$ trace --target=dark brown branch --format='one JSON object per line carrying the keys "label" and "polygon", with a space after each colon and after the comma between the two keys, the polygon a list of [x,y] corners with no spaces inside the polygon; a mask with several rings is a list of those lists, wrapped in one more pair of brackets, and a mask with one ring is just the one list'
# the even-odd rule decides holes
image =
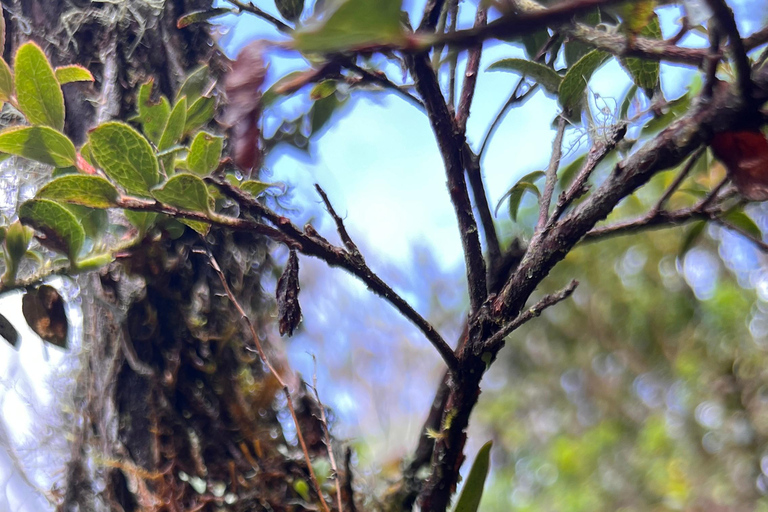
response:
{"label": "dark brown branch", "polygon": [[582,168],[567,190],[561,193],[549,223],[550,226],[559,219],[562,214],[572,202],[586,192],[586,183],[594,170],[597,166],[616,146],[625,136],[627,128],[627,123],[622,121],[611,127],[604,133],[602,138],[593,144],[588,153],[587,158]]}
{"label": "dark brown branch", "polygon": [[325,191],[317,184],[315,184],[316,190],[321,197],[326,207],[328,212],[331,216],[336,224],[338,233],[344,245],[350,253],[353,256],[363,261],[363,257],[358,248],[349,235],[340,216],[335,211]]}
{"label": "dark brown branch", "polygon": [[397,85],[386,77],[372,72],[352,63],[345,63],[344,67],[360,75],[363,83],[369,83],[378,85],[385,89],[391,90],[399,94],[405,99],[410,102],[423,111],[425,107],[422,101],[409,93],[402,87]]}
{"label": "dark brown branch", "polygon": [[352,456],[352,448],[346,447],[345,454],[344,465],[345,467],[344,478],[342,486],[342,494],[344,502],[346,505],[347,512],[355,512],[357,511],[354,499],[354,492],[352,484],[353,482],[353,477],[351,460]]}
{"label": "dark brown branch", "polygon": [[466,154],[470,155],[466,171],[469,182],[471,187],[474,204],[477,209],[487,247],[488,257],[488,277],[487,282],[490,292],[490,274],[496,269],[501,258],[501,251],[495,224],[489,205],[488,200],[478,156],[472,154],[470,149],[466,146],[465,150]]}
{"label": "dark brown branch", "polygon": [[682,183],[691,171],[696,163],[706,150],[706,147],[699,147],[691,156],[681,171],[662,195],[651,210],[651,212],[656,213],[660,211],[668,200],[674,193]]}
{"label": "dark brown branch", "polygon": [[712,11],[717,22],[720,27],[728,37],[730,45],[729,50],[733,64],[737,79],[737,83],[744,101],[751,103],[753,86],[751,76],[751,67],[745,46],[742,40],[731,9],[727,5],[724,0],[707,0],[707,3]]}
{"label": "dark brown branch", "polygon": [[504,345],[506,337],[528,321],[541,315],[544,310],[568,298],[574,291],[579,284],[577,280],[573,280],[565,288],[556,293],[545,296],[533,306],[519,314],[516,318],[506,324],[494,335],[486,342],[486,346],[489,351],[494,354],[498,352]]}
{"label": "dark brown branch", "polygon": [[234,5],[243,12],[247,12],[252,14],[267,21],[277,28],[281,32],[289,33],[293,31],[293,28],[289,26],[285,23],[257,7],[252,2],[246,3],[239,0],[226,0],[230,3]]}
{"label": "dark brown branch", "polygon": [[558,116],[558,125],[550,160],[546,173],[546,178],[544,191],[540,200],[540,206],[539,217],[536,229],[538,231],[542,230],[546,226],[549,214],[549,210],[557,178],[557,171],[559,167],[562,153],[562,145],[566,124],[566,119],[562,116]]}
{"label": "dark brown branch", "polygon": [[[482,52],[482,43],[469,49],[468,53],[463,85],[459,103],[457,108],[456,121],[458,128],[462,133],[466,133],[466,125],[469,115],[471,105],[475,91],[478,73]],[[487,24],[487,7],[480,5],[477,10],[474,27],[481,28]]]}
{"label": "dark brown branch", "polygon": [[434,72],[430,65],[426,53],[407,57],[408,64],[415,81],[416,87],[425,104],[428,116],[442,156],[446,172],[448,189],[458,222],[465,260],[470,301],[471,315],[479,310],[487,295],[486,282],[486,269],[481,247],[478,230],[468,193],[464,172],[464,161],[470,155],[464,155],[465,137],[457,130],[453,118],[449,112]]}
{"label": "dark brown branch", "polygon": [[282,236],[287,239],[302,253],[322,260],[331,266],[342,268],[359,278],[376,294],[384,298],[416,326],[435,347],[451,371],[456,371],[458,367],[458,360],[454,352],[432,325],[417,312],[398,294],[365,264],[362,258],[355,258],[351,253],[333,245],[309,228],[302,232],[288,218],[281,216],[270,210],[246,193],[219,177],[212,177],[207,180],[240,205],[242,209],[257,217],[263,217],[276,226]]}
{"label": "dark brown branch", "polygon": [[721,218],[716,218],[712,220],[721,226],[726,229],[731,230],[739,234],[750,241],[761,251],[768,254],[768,244],[761,239],[757,238],[748,232],[739,227],[729,223]]}
{"label": "dark brown branch", "polygon": [[635,233],[651,229],[667,228],[686,224],[693,221],[710,219],[710,214],[705,211],[699,211],[695,208],[687,208],[670,212],[664,211],[660,211],[651,216],[645,215],[639,218],[620,222],[606,226],[597,227],[588,232],[584,238],[585,242],[597,241],[614,236],[618,236]]}

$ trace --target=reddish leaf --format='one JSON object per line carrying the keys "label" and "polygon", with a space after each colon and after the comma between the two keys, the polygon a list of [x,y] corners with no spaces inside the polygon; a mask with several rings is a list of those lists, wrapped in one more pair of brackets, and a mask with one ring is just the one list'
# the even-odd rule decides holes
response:
{"label": "reddish leaf", "polygon": [[63,300],[55,288],[48,285],[42,285],[33,289],[28,289],[22,300],[22,312],[30,328],[44,340],[62,348],[66,347],[68,332],[68,322],[65,312]]}
{"label": "reddish leaf", "polygon": [[261,89],[266,73],[266,67],[263,59],[264,43],[259,40],[245,47],[239,54],[225,80],[225,88],[228,100],[228,104],[225,117],[225,123],[232,128],[231,137],[234,149],[233,161],[249,176],[260,167],[262,158],[262,150],[260,146],[261,132],[259,126],[262,107],[262,94]]}
{"label": "reddish leaf", "polygon": [[731,179],[741,194],[748,199],[752,200],[761,201],[768,199],[768,140],[762,132],[755,130],[743,131],[721,132],[712,137],[711,146],[714,154],[725,166]]}
{"label": "reddish leaf", "polygon": [[299,268],[297,255],[295,251],[291,250],[286,266],[277,284],[276,295],[278,308],[279,324],[279,331],[282,337],[286,332],[291,336],[301,320],[301,310],[298,298],[300,287],[298,277]]}

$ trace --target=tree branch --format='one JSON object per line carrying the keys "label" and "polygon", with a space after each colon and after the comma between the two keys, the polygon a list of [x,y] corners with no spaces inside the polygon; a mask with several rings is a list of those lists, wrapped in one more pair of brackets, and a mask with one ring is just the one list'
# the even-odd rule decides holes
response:
{"label": "tree branch", "polygon": [[566,118],[559,114],[557,132],[553,144],[553,148],[549,164],[546,173],[546,178],[544,191],[541,198],[539,208],[540,208],[538,221],[536,231],[541,231],[546,226],[549,214],[549,210],[557,178],[557,172],[560,163],[562,152],[562,145],[566,124]]}
{"label": "tree branch", "polygon": [[471,314],[479,310],[487,295],[486,282],[486,269],[477,227],[468,193],[464,172],[464,160],[470,156],[462,154],[465,143],[464,136],[456,128],[453,118],[449,112],[435,75],[424,53],[407,57],[408,64],[415,81],[416,87],[425,104],[428,116],[442,156],[447,176],[448,189],[458,222],[466,265]]}
{"label": "tree branch", "polygon": [[745,46],[742,40],[731,9],[727,5],[724,0],[707,0],[707,3],[712,11],[717,22],[727,35],[730,43],[729,48],[737,79],[737,83],[741,92],[742,97],[746,102],[751,103],[752,99],[752,90],[753,86],[751,76],[751,67]]}
{"label": "tree branch", "polygon": [[[473,97],[475,92],[478,73],[482,52],[482,43],[469,49],[468,53],[463,85],[456,116],[456,123],[459,129],[462,133],[466,133],[466,126]],[[487,7],[480,5],[477,10],[474,27],[481,28],[487,24]]]}
{"label": "tree branch", "polygon": [[289,33],[293,31],[293,28],[268,13],[257,7],[252,2],[246,3],[240,0],[226,0],[242,11],[250,13],[269,22],[280,31],[285,33]]}

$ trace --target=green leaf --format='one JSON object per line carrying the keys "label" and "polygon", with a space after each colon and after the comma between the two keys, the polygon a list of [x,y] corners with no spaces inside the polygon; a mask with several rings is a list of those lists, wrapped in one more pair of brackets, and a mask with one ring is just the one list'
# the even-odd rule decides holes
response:
{"label": "green leaf", "polygon": [[12,71],[4,59],[0,58],[0,101],[7,101],[14,95],[14,80]]}
{"label": "green leaf", "polygon": [[561,83],[562,79],[558,73],[548,66],[533,61],[522,59],[511,58],[501,60],[490,65],[486,71],[515,71],[533,79],[548,91],[553,94],[557,94]]}
{"label": "green leaf", "polygon": [[184,28],[192,24],[205,22],[215,17],[237,12],[231,8],[221,8],[214,8],[190,12],[177,19],[177,28],[180,29]]}
{"label": "green leaf", "polygon": [[497,204],[494,215],[498,214],[498,209],[505,199],[509,198],[509,212],[510,216],[513,221],[517,221],[517,214],[521,200],[527,190],[539,197],[540,195],[538,188],[533,183],[545,175],[544,171],[534,171],[520,178],[520,180],[502,196]]}
{"label": "green leaf", "polygon": [[490,463],[490,452],[492,445],[492,441],[488,441],[480,449],[473,463],[461,493],[457,501],[454,512],[476,512],[479,508],[483,492],[484,484],[488,474]]}
{"label": "green leaf", "polygon": [[67,167],[76,165],[76,150],[69,138],[57,131],[47,126],[36,126],[32,127],[16,127],[0,132],[0,152],[7,153],[57,167]]}
{"label": "green leaf", "polygon": [[176,102],[182,97],[186,96],[188,104],[192,103],[202,96],[206,88],[210,81],[210,70],[207,65],[203,65],[194,69],[187,77],[176,95]]}
{"label": "green leaf", "polygon": [[189,170],[198,175],[208,175],[219,166],[223,144],[223,139],[219,137],[203,132],[199,132],[195,137],[190,147],[187,157],[187,166]]}
{"label": "green leaf", "polygon": [[569,113],[573,113],[580,109],[587,85],[593,73],[609,58],[609,54],[598,50],[594,50],[583,57],[575,64],[571,67],[563,78],[559,88],[559,101],[565,111]]}
{"label": "green leaf", "polygon": [[755,222],[741,209],[737,209],[725,214],[722,219],[725,223],[735,227],[752,237],[758,240],[762,240],[762,232]]}
{"label": "green leaf", "polygon": [[6,233],[6,237],[4,242],[7,255],[12,262],[19,262],[27,251],[34,231],[24,226],[20,222],[16,221],[9,226]]}
{"label": "green leaf", "polygon": [[314,102],[309,114],[311,121],[310,125],[311,131],[311,135],[317,134],[327,123],[331,118],[334,112],[345,103],[348,97],[346,97],[340,101],[335,93],[324,98]]}
{"label": "green leaf", "polygon": [[[647,95],[651,96],[654,88],[658,86],[660,73],[660,64],[658,61],[630,57],[620,60],[631,76],[636,85],[646,91],[652,91]],[[639,31],[639,36],[655,39],[662,39],[662,33],[658,16],[654,14],[647,24],[646,22]]]}
{"label": "green leaf", "polygon": [[562,168],[559,174],[559,183],[562,188],[570,184],[576,174],[582,167],[585,161],[586,161],[587,155],[583,154],[566,166]]}
{"label": "green leaf", "polygon": [[49,245],[67,254],[71,261],[75,260],[83,244],[85,237],[84,229],[73,214],[63,206],[55,202],[45,199],[33,199],[22,204],[19,210],[19,218],[23,223],[31,226],[44,234],[49,241]]}
{"label": "green leaf", "polygon": [[633,2],[628,2],[619,8],[620,15],[624,21],[624,28],[627,33],[634,35],[642,34],[644,30],[652,21],[651,19],[655,14],[654,10],[656,6],[656,0],[636,0]]}
{"label": "green leaf", "polygon": [[109,223],[108,212],[104,209],[100,209],[83,206],[79,204],[74,204],[62,203],[62,205],[74,215],[82,227],[86,236],[94,240],[99,240],[105,231]]}
{"label": "green leaf", "polygon": [[638,89],[638,85],[634,82],[629,89],[621,105],[620,114],[620,119],[627,119],[630,107]]}
{"label": "green leaf", "polygon": [[167,149],[181,140],[185,127],[187,112],[187,101],[186,97],[181,97],[172,110],[157,147],[160,152]]}
{"label": "green leaf", "polygon": [[215,114],[216,100],[212,97],[200,97],[189,106],[186,116],[186,120],[183,133],[188,134],[208,124],[213,118]]}
{"label": "green leaf", "polygon": [[308,73],[312,73],[312,70],[306,70],[302,71],[294,71],[280,78],[265,91],[262,97],[262,106],[265,107],[269,106],[277,101],[282,96],[286,94],[283,90],[290,84],[302,77],[306,76]]}
{"label": "green leaf", "polygon": [[699,239],[705,228],[707,223],[704,221],[699,221],[692,224],[685,234],[677,257],[683,257],[692,247],[695,242]]}
{"label": "green leaf", "polygon": [[158,143],[169,118],[171,109],[170,104],[165,96],[161,96],[159,101],[155,103],[151,99],[153,84],[153,79],[151,79],[140,87],[137,99],[137,105],[139,120],[142,126],[142,130],[148,139],[155,144]]}
{"label": "green leaf", "polygon": [[335,80],[324,80],[313,87],[310,92],[310,99],[313,101],[317,101],[327,97],[335,93],[337,88],[336,85],[337,85]]}
{"label": "green leaf", "polygon": [[523,36],[522,37],[522,41],[527,55],[530,59],[534,59],[547,42],[550,36],[547,30],[540,30]]}
{"label": "green leaf", "polygon": [[[570,40],[564,44],[564,54],[566,65],[570,68],[582,58],[589,53],[593,48],[589,45],[576,40]],[[599,9],[595,9],[584,15],[576,17],[576,20],[593,28],[601,22],[601,13]]]}
{"label": "green leaf", "polygon": [[37,197],[62,202],[72,203],[93,208],[108,208],[116,206],[118,192],[110,182],[99,176],[79,174],[69,174],[60,177],[48,183],[38,191]]}
{"label": "green leaf", "polygon": [[304,0],[275,0],[275,4],[281,16],[287,20],[295,23],[301,15],[304,8]]}
{"label": "green leaf", "polygon": [[83,82],[81,81],[93,82],[94,78],[90,71],[85,67],[78,65],[70,65],[66,66],[58,67],[55,70],[55,74],[57,79],[61,85],[73,82]]}
{"label": "green leaf", "polygon": [[317,23],[312,24],[294,32],[294,47],[304,53],[332,53],[352,50],[364,47],[389,44],[400,44],[406,42],[406,36],[400,25],[402,0],[346,0],[332,13]]}
{"label": "green leaf", "polygon": [[159,202],[184,210],[198,212],[207,214],[211,211],[212,203],[212,199],[205,184],[201,178],[191,174],[181,173],[172,177],[159,188],[153,190],[152,194]]}
{"label": "green leaf", "polygon": [[17,50],[15,61],[15,86],[19,108],[31,124],[49,126],[61,131],[64,126],[65,111],[63,95],[58,81],[50,64],[41,48],[34,43],[30,42],[23,45]]}
{"label": "green leaf", "polygon": [[158,162],[148,141],[135,130],[126,124],[119,122],[109,122],[101,125],[91,131],[89,140],[91,147],[91,152],[99,165],[109,178],[125,189],[128,193],[146,197],[150,188],[154,187],[160,180]]}
{"label": "green leaf", "polygon": [[158,214],[154,212],[149,212],[125,210],[124,213],[128,221],[138,229],[141,237],[143,237],[155,223],[158,216]]}
{"label": "green leaf", "polygon": [[257,197],[267,189],[273,185],[271,184],[253,180],[247,180],[240,185],[240,188],[250,194],[255,198]]}

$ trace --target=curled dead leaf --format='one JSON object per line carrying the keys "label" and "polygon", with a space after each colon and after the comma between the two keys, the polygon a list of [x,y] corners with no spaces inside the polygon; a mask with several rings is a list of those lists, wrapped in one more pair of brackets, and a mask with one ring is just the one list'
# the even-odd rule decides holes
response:
{"label": "curled dead leaf", "polygon": [[296,251],[291,250],[284,270],[277,283],[276,296],[278,308],[279,326],[279,331],[282,337],[286,332],[290,337],[301,321],[301,308],[298,299],[300,288],[298,276],[299,268]]}
{"label": "curled dead leaf", "polygon": [[36,288],[28,288],[22,299],[22,312],[30,328],[44,340],[62,348],[66,348],[68,335],[68,323],[62,298],[56,289],[48,285],[42,285]]}

